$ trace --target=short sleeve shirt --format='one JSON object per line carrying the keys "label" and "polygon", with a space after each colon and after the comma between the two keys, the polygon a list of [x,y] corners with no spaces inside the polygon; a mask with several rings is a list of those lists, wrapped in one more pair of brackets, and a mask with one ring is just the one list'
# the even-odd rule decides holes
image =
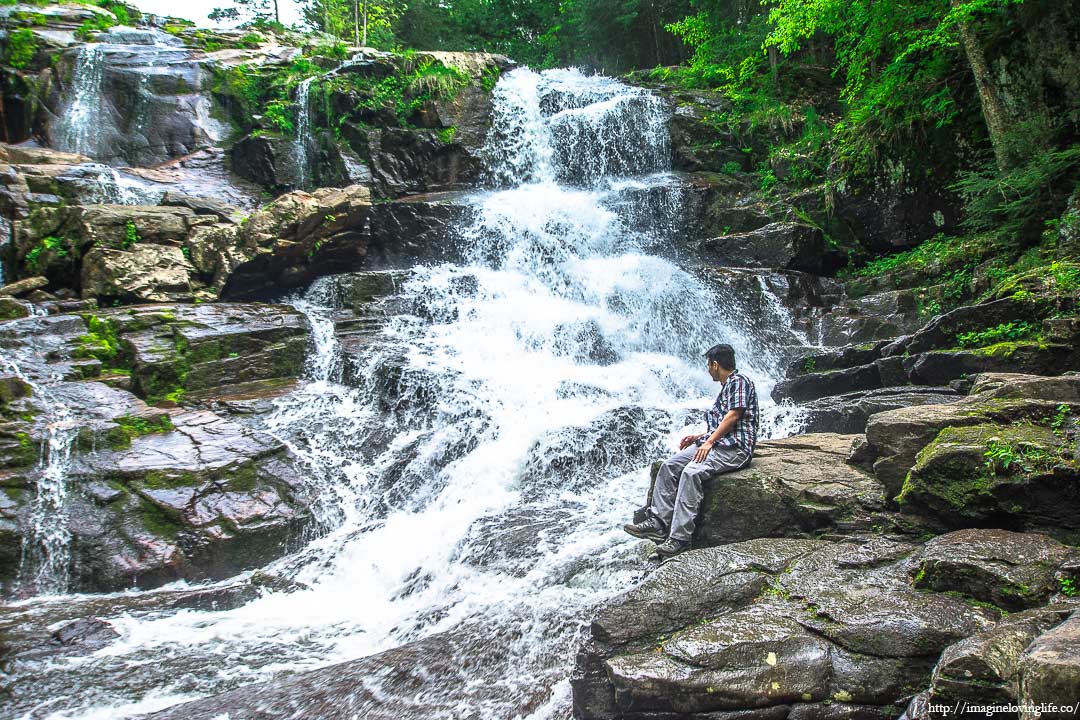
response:
{"label": "short sleeve shirt", "polygon": [[756,442],[759,420],[759,408],[754,383],[736,370],[724,383],[713,405],[706,413],[706,420],[708,427],[708,434],[700,440],[699,444],[717,428],[726,414],[733,409],[742,408],[744,411],[731,432],[717,440],[713,447],[737,447],[752,455]]}

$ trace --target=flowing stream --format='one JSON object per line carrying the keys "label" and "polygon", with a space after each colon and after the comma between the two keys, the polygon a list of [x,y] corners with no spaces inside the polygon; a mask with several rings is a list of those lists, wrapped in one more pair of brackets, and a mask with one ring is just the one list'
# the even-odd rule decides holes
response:
{"label": "flowing stream", "polygon": [[[662,103],[645,91],[570,70],[514,70],[495,89],[495,112],[486,154],[491,188],[472,197],[476,220],[460,232],[465,261],[413,269],[360,334],[339,326],[343,278],[323,278],[294,303],[311,319],[316,343],[301,389],[278,401],[265,427],[292,447],[318,492],[321,533],[300,551],[267,567],[310,588],[289,594],[272,592],[235,610],[110,616],[121,638],[101,651],[35,668],[44,699],[23,718],[120,718],[251,683],[365,656],[444,633],[457,639],[451,663],[462,669],[460,680],[431,689],[440,699],[417,708],[416,697],[373,675],[364,686],[403,717],[569,718],[569,675],[577,645],[596,606],[629,587],[649,571],[644,544],[620,530],[646,495],[649,462],[666,456],[719,390],[706,373],[702,352],[717,341],[734,344],[742,370],[757,382],[768,435],[788,433],[785,416],[767,400],[780,363],[741,331],[746,309],[718,303],[714,289],[670,261],[645,252],[670,234],[670,221],[639,211],[643,192],[676,185],[668,172],[667,118]],[[678,212],[678,194],[670,193],[661,216]]]}

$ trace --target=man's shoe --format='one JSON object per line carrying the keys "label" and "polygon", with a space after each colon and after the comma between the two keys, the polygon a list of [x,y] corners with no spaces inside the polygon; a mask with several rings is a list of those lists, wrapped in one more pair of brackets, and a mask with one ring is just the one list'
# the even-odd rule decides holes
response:
{"label": "man's shoe", "polygon": [[666,533],[658,521],[649,516],[641,522],[630,524],[626,524],[622,527],[626,532],[636,537],[652,541],[658,543],[664,542],[666,538]]}
{"label": "man's shoe", "polygon": [[691,544],[689,541],[680,540],[673,538],[669,538],[657,546],[656,551],[657,556],[662,560],[672,557],[689,549]]}

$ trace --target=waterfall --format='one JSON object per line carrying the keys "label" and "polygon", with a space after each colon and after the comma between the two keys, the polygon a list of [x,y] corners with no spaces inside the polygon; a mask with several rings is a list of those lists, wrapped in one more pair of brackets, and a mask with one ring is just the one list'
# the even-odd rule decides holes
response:
{"label": "waterfall", "polygon": [[325,278],[293,302],[310,320],[316,346],[300,389],[278,400],[264,427],[287,444],[302,464],[319,504],[314,510],[323,532],[298,552],[266,568],[307,584],[306,591],[268,594],[236,610],[113,617],[121,639],[104,653],[64,660],[62,683],[78,690],[53,708],[64,717],[125,716],[185,699],[374,653],[444,632],[459,640],[451,665],[464,669],[459,683],[433,682],[423,693],[440,699],[417,709],[413,690],[396,688],[375,674],[364,685],[402,717],[566,717],[569,712],[569,674],[578,642],[594,609],[648,572],[640,544],[620,529],[646,495],[649,463],[670,453],[689,426],[703,429],[702,412],[720,389],[707,376],[703,352],[717,341],[735,346],[740,369],[757,383],[767,433],[784,434],[786,417],[767,399],[778,370],[774,359],[740,329],[745,318],[696,276],[647,250],[669,240],[680,197],[672,192],[650,213],[636,206],[642,192],[673,187],[664,104],[643,90],[572,70],[531,71],[522,67],[504,75],[495,90],[493,122],[485,152],[490,189],[472,196],[475,221],[459,230],[466,261],[414,268],[392,295],[365,306],[363,318],[347,319],[349,276]]}
{"label": "waterfall", "polygon": [[297,106],[296,135],[293,145],[294,162],[296,166],[296,184],[298,189],[308,189],[311,179],[312,160],[310,156],[313,142],[309,96],[311,83],[318,78],[313,77],[302,80],[297,87],[296,102]]}
{"label": "waterfall", "polygon": [[73,460],[73,453],[78,434],[78,426],[69,408],[54,397],[47,388],[29,379],[13,360],[4,358],[4,371],[19,378],[30,386],[34,396],[46,405],[48,436],[42,448],[35,474],[35,492],[21,549],[20,584],[33,589],[37,594],[55,594],[65,592],[68,588],[71,565],[70,546],[71,539],[67,511],[67,476]]}
{"label": "waterfall", "polygon": [[4,264],[11,247],[12,235],[12,228],[10,220],[4,215],[0,213],[0,287],[5,284]]}
{"label": "waterfall", "polygon": [[70,99],[58,116],[54,143],[57,149],[78,153],[93,157],[97,153],[101,119],[102,87],[105,62],[105,54],[102,45],[90,43],[79,47],[68,92]]}

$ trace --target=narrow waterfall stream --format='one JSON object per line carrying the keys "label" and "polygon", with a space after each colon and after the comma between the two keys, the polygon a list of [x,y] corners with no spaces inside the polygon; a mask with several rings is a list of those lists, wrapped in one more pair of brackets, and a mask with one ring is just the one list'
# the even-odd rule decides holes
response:
{"label": "narrow waterfall stream", "polygon": [[27,534],[23,539],[21,551],[19,585],[44,595],[59,594],[68,590],[71,562],[70,545],[71,541],[66,504],[67,486],[66,477],[70,468],[78,434],[78,426],[67,406],[52,395],[48,388],[30,380],[14,360],[4,358],[3,371],[18,378],[30,386],[34,394],[45,402],[48,414],[48,437],[41,449],[36,476],[34,502],[31,508]]}
{"label": "narrow waterfall stream", "polygon": [[460,230],[466,261],[413,269],[387,304],[385,318],[369,340],[358,346],[335,334],[335,277],[319,280],[294,304],[310,318],[316,343],[305,380],[295,393],[278,400],[264,428],[288,444],[305,467],[320,500],[315,510],[323,532],[300,550],[266,568],[309,587],[291,594],[270,593],[233,611],[184,610],[108,617],[121,638],[88,656],[41,662],[34,672],[38,703],[19,709],[21,718],[124,718],[247,684],[361,657],[443,633],[453,636],[459,680],[416,694],[372,676],[364,685],[405,718],[569,718],[569,674],[584,625],[598,604],[631,586],[650,570],[644,544],[620,530],[647,490],[649,463],[666,455],[719,390],[706,374],[702,352],[717,341],[735,345],[741,369],[758,383],[767,434],[786,435],[785,416],[767,401],[780,361],[742,333],[744,308],[718,301],[713,289],[685,270],[644,250],[664,240],[671,223],[645,221],[636,200],[643,189],[670,185],[665,106],[645,91],[570,70],[514,70],[495,88],[495,116],[486,152],[492,189],[474,195],[475,222]]}
{"label": "narrow waterfall stream", "polygon": [[86,155],[94,158],[97,154],[100,125],[105,56],[104,49],[100,44],[90,43],[80,46],[72,75],[69,81],[72,87],[66,92],[70,97],[69,103],[58,118],[54,142],[57,149]]}
{"label": "narrow waterfall stream", "polygon": [[312,82],[319,78],[313,77],[302,80],[297,87],[296,103],[297,107],[297,116],[295,132],[296,137],[293,142],[293,158],[296,168],[296,187],[300,189],[310,189],[312,163],[311,152],[313,143],[310,104],[310,89]]}

